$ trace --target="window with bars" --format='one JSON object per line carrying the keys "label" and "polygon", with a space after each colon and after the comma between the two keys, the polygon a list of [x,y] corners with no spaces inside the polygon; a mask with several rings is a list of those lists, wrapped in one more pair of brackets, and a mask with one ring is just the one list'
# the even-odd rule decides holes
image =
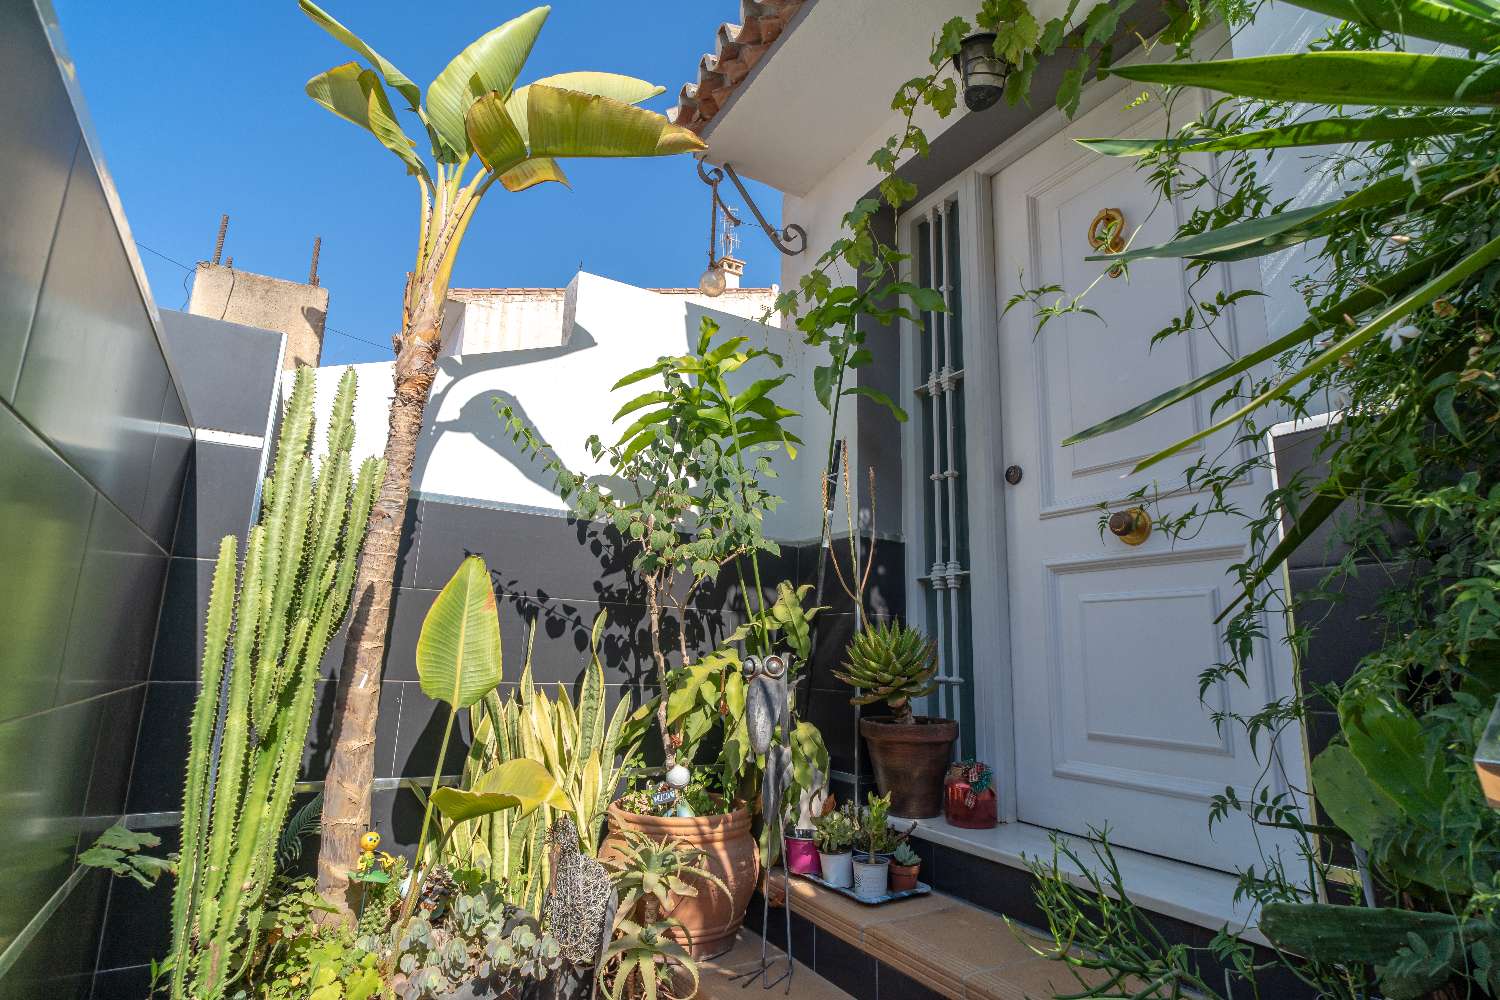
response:
{"label": "window with bars", "polygon": [[974,712],[970,593],[966,585],[969,571],[968,510],[965,479],[964,364],[960,277],[960,250],[957,202],[946,200],[923,213],[912,229],[917,283],[940,292],[948,311],[923,311],[918,334],[914,416],[922,475],[920,495],[912,498],[921,515],[921,551],[913,561],[923,593],[927,629],[937,643],[939,654],[939,684],[933,698],[935,713],[959,722],[964,756],[974,754]]}

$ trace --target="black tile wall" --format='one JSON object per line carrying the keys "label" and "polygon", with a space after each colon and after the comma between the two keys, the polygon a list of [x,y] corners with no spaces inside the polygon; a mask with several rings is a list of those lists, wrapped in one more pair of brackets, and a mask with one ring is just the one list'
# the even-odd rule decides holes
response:
{"label": "black tile wall", "polygon": [[89,997],[108,883],[103,875],[76,870],[76,853],[124,809],[190,436],[185,408],[163,352],[151,310],[81,127],[36,5],[28,3],[0,3],[0,270],[0,574],[0,631],[7,645],[0,663],[0,823],[0,969],[0,996]]}
{"label": "black tile wall", "polygon": [[242,547],[249,526],[260,476],[262,449],[198,440],[193,443],[187,481],[183,493],[173,552],[176,556],[216,559],[223,536],[235,535]]}
{"label": "black tile wall", "polygon": [[163,337],[183,384],[183,390],[198,427],[259,437],[265,435],[274,385],[281,372],[281,333],[170,310],[161,311]]}

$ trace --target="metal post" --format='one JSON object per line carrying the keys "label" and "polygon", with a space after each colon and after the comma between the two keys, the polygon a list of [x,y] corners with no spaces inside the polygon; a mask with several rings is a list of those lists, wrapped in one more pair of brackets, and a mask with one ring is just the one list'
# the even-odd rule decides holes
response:
{"label": "metal post", "polygon": [[318,269],[321,246],[321,236],[315,236],[312,252],[309,278],[307,283],[315,288],[319,285]]}

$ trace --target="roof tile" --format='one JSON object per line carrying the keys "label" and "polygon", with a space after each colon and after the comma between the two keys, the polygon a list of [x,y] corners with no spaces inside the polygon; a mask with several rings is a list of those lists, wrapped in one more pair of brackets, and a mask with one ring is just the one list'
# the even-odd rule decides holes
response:
{"label": "roof tile", "polygon": [[732,93],[785,30],[791,19],[808,0],[740,0],[740,24],[721,24],[716,34],[715,51],[704,55],[699,63],[697,81],[685,83],[679,92],[677,104],[666,112],[669,120],[700,133],[728,101]]}

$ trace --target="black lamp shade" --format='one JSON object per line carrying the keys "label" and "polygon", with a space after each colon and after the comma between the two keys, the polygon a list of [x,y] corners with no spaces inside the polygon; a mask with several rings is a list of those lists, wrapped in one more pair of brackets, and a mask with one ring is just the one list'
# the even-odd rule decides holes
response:
{"label": "black lamp shade", "polygon": [[984,32],[971,35],[963,39],[954,62],[962,82],[964,103],[970,111],[982,111],[996,104],[1002,97],[1006,80],[1011,67],[1007,61],[996,55],[994,45],[996,37],[994,33]]}

